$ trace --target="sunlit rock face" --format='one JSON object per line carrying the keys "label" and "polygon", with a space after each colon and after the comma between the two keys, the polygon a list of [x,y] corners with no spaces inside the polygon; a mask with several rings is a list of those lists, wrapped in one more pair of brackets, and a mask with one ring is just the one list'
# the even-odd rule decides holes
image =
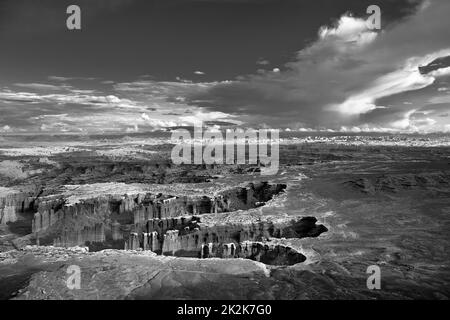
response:
{"label": "sunlit rock face", "polygon": [[17,221],[17,213],[22,210],[21,208],[24,201],[23,195],[19,193],[10,193],[3,195],[0,199],[0,223],[5,224],[9,222],[13,222]]}
{"label": "sunlit rock face", "polygon": [[110,247],[131,250],[148,250],[164,255],[204,258],[246,258],[271,264],[295,264],[306,259],[301,253],[290,247],[269,242],[269,238],[318,236],[327,229],[323,226],[315,224],[317,219],[308,217],[279,224],[268,221],[229,224],[213,223],[204,224],[201,216],[253,209],[261,206],[285,190],[286,185],[261,182],[227,189],[213,196],[175,196],[149,193],[123,196],[109,195],[81,200],[75,203],[69,203],[63,198],[43,198],[38,204],[38,212],[33,216],[32,231],[40,243],[66,247],[81,245],[87,245],[94,251]]}
{"label": "sunlit rock face", "polygon": [[0,224],[4,224],[17,222],[19,220],[28,219],[24,214],[33,211],[36,194],[36,192],[30,188],[25,188],[25,190],[18,190],[4,187],[0,187]]}
{"label": "sunlit rock face", "polygon": [[81,243],[101,243],[105,241],[104,224],[99,223],[91,227],[85,227],[80,230],[76,230],[76,232],[64,230],[60,237],[53,239],[53,246],[71,247]]}
{"label": "sunlit rock face", "polygon": [[[287,185],[262,183],[251,183],[244,187],[237,187],[224,190],[213,196],[176,196],[148,193],[141,193],[134,195],[105,195],[69,203],[65,198],[53,197],[42,198],[37,205],[38,209],[32,220],[32,231],[42,244],[51,244],[63,246],[70,246],[90,244],[93,248],[98,249],[110,246],[116,248],[143,248],[143,234],[157,233],[152,244],[147,245],[155,250],[162,250],[165,237],[167,246],[174,236],[165,233],[178,230],[183,231],[176,238],[189,238],[186,228],[195,229],[193,216],[198,217],[204,214],[227,212],[250,209],[263,205],[285,189]],[[132,235],[136,233],[141,239],[138,246]]]}
{"label": "sunlit rock face", "polygon": [[168,219],[153,219],[148,221],[144,232],[132,232],[125,244],[125,249],[136,250],[151,250],[160,254],[189,257],[206,258],[216,257],[221,258],[247,258],[270,264],[274,263],[287,264],[302,262],[306,259],[302,254],[291,248],[274,243],[269,239],[276,238],[292,238],[315,237],[328,230],[324,225],[316,225],[317,219],[313,217],[307,217],[276,224],[270,221],[244,224],[225,224],[214,226],[206,225],[201,222],[201,216],[188,216]]}

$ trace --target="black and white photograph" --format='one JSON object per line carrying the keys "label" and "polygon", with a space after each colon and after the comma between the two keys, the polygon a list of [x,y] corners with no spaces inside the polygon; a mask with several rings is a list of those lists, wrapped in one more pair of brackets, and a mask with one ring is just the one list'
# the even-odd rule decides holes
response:
{"label": "black and white photograph", "polygon": [[299,300],[449,300],[450,289],[450,0],[0,0],[0,300],[176,300],[165,309],[168,317],[197,319],[243,315],[274,319],[278,299],[300,308]]}

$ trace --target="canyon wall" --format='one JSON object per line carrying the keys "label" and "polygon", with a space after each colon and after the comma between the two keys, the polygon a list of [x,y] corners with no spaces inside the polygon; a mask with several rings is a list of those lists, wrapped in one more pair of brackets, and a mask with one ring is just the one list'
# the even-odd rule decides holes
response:
{"label": "canyon wall", "polygon": [[[304,261],[305,257],[293,248],[273,242],[270,238],[316,236],[327,230],[324,226],[316,226],[314,218],[305,218],[276,225],[270,221],[225,223],[219,220],[207,223],[201,221],[204,216],[255,208],[262,206],[287,187],[283,184],[270,184],[266,182],[259,182],[220,191],[213,195],[176,196],[159,193],[143,193],[123,195],[106,195],[83,199],[73,198],[61,195],[41,196],[32,193],[16,192],[2,193],[0,199],[1,223],[12,223],[18,219],[17,212],[31,212],[30,219],[31,231],[37,244],[67,247],[87,245],[93,251],[109,248],[136,250],[150,250],[158,254],[202,258],[246,258],[270,264],[288,265]],[[87,168],[83,174],[91,174]]]}
{"label": "canyon wall", "polygon": [[144,232],[133,232],[125,243],[125,249],[134,250],[150,250],[160,254],[189,257],[206,258],[214,257],[225,258],[248,258],[270,264],[293,264],[304,261],[305,257],[292,248],[272,243],[270,238],[292,238],[315,237],[328,230],[325,226],[316,224],[317,219],[313,217],[305,217],[276,224],[269,221],[249,224],[225,224],[213,226],[202,225],[200,216],[192,216],[166,219],[152,219],[148,221]]}
{"label": "canyon wall", "polygon": [[14,190],[6,188],[1,188],[0,193],[0,224],[12,223],[15,222],[21,218],[20,215],[34,209],[34,204],[35,196],[33,191],[24,191]]}
{"label": "canyon wall", "polygon": [[[133,248],[142,247],[151,248],[155,251],[162,250],[167,246],[171,248],[179,237],[186,237],[185,241],[189,241],[186,228],[195,230],[197,221],[191,217],[204,214],[242,210],[256,207],[263,204],[277,194],[285,189],[286,185],[261,183],[228,189],[212,197],[202,196],[175,196],[149,193],[143,194],[119,196],[104,196],[67,204],[67,200],[59,198],[41,198],[37,205],[38,209],[33,218],[32,225],[32,232],[41,239],[46,239],[44,243],[52,243],[59,246],[67,246],[84,245],[88,243],[113,243],[122,247]],[[175,236],[176,231],[182,231],[179,235]],[[148,239],[154,239],[144,241],[144,236]]]}

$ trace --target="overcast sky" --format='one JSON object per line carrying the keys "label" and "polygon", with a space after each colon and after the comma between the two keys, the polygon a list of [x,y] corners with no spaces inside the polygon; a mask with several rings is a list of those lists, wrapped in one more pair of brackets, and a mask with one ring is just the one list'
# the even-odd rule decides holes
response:
{"label": "overcast sky", "polygon": [[[187,125],[196,120],[227,121],[251,127],[261,126],[309,130],[434,132],[450,130],[450,1],[446,0],[367,0],[194,0],[51,0],[0,0],[0,133],[48,133],[71,132],[87,133],[116,132],[139,132],[178,125]],[[366,29],[367,7],[373,3],[381,7],[383,29],[379,31]],[[66,7],[71,4],[80,5],[82,30],[66,30]]]}

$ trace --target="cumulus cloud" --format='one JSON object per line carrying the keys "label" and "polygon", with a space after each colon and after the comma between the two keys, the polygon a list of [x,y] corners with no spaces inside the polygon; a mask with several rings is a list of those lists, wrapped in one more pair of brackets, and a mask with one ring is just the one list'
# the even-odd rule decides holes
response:
{"label": "cumulus cloud", "polygon": [[137,103],[129,99],[123,99],[113,95],[94,95],[84,94],[84,91],[78,91],[83,93],[78,93],[77,90],[66,93],[58,93],[44,94],[40,93],[5,90],[0,92],[0,100],[34,103],[67,104],[73,104],[86,105],[98,107],[104,107],[108,108],[112,106],[118,108],[140,108],[141,106]]}
{"label": "cumulus cloud", "polygon": [[261,65],[269,65],[270,63],[270,61],[265,59],[260,58],[262,59],[257,60],[256,64]]}
{"label": "cumulus cloud", "polygon": [[226,120],[230,116],[222,112],[201,110],[201,108],[188,106],[183,99],[187,92],[199,92],[215,83],[157,82],[148,80],[139,82],[116,83],[113,87],[113,92],[104,93],[96,90],[78,89],[73,86],[30,83],[14,85],[21,90],[14,90],[7,88],[0,89],[0,107],[5,114],[0,119],[1,132],[20,131],[24,130],[28,132],[121,132],[135,132],[177,126],[185,126],[190,125],[199,120]]}
{"label": "cumulus cloud", "polygon": [[0,132],[4,133],[12,131],[12,129],[9,125],[5,125],[2,127],[0,127]]}
{"label": "cumulus cloud", "polygon": [[[367,20],[355,18],[350,16],[342,16],[337,23],[335,27],[324,26],[319,29],[319,41],[330,41],[338,43],[341,42],[345,44],[335,48],[344,52],[349,49],[352,49],[363,46],[372,42],[377,37],[377,32],[367,29]],[[348,46],[344,43],[351,43],[356,46]]]}
{"label": "cumulus cloud", "polygon": [[[420,7],[413,15],[384,28],[379,32],[368,29],[365,19],[346,15],[337,20],[333,26],[324,26],[319,29],[316,41],[299,51],[295,60],[287,64],[278,72],[263,72],[242,77],[233,82],[216,84],[203,91],[187,95],[189,103],[218,111],[240,115],[242,119],[255,123],[269,122],[274,126],[325,128],[339,129],[343,127],[407,129],[406,123],[411,124],[411,110],[418,109],[417,100],[411,101],[411,105],[390,101],[391,97],[401,96],[413,91],[431,94],[421,90],[434,86],[438,79],[449,75],[448,64],[425,73],[420,68],[431,63],[436,59],[450,55],[450,23],[447,16],[450,11],[450,2],[443,0],[434,0]],[[422,96],[422,102],[433,98],[429,95],[427,99]],[[388,102],[381,104],[384,99]]]}
{"label": "cumulus cloud", "polygon": [[5,115],[0,120],[0,125],[15,127],[9,131],[20,131],[25,130],[29,132],[41,131],[48,132],[65,132],[122,130],[126,126],[139,120],[139,114],[145,109],[145,105],[127,98],[121,98],[112,94],[92,94],[94,90],[65,89],[64,93],[56,90],[54,94],[52,89],[41,85],[37,86],[33,84],[21,86],[30,89],[35,89],[35,92],[23,91],[15,91],[7,89],[0,90],[0,106]]}
{"label": "cumulus cloud", "polygon": [[[6,116],[0,119],[0,128],[12,130],[21,126],[27,126],[46,131],[69,131],[112,130],[133,131],[191,124],[196,121],[217,121],[224,120],[256,126],[268,126],[307,130],[336,130],[356,132],[367,131],[419,131],[448,130],[450,96],[447,91],[450,80],[450,60],[442,59],[450,55],[450,23],[447,16],[450,11],[450,2],[446,0],[432,0],[421,6],[414,14],[378,31],[368,29],[365,18],[351,16],[347,14],[336,20],[334,24],[318,28],[316,39],[297,52],[291,62],[237,78],[231,81],[194,82],[180,78],[175,81],[155,81],[148,77],[141,77],[138,81],[122,82],[102,81],[112,88],[110,92],[82,89],[64,83],[82,79],[56,76],[49,77],[50,83],[16,83],[14,90],[10,88],[0,89],[0,104]],[[260,65],[268,65],[269,61],[260,58],[256,63]],[[202,76],[202,70],[193,73]]]}

